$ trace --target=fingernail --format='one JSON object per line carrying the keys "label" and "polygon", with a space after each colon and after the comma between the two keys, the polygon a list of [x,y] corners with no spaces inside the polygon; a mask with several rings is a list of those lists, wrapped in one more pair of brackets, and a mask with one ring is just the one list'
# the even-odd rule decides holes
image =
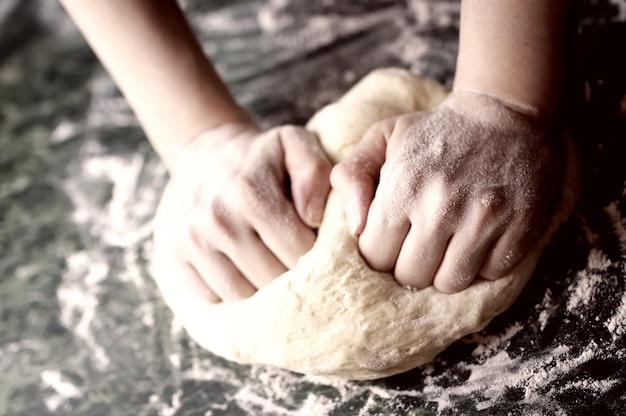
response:
{"label": "fingernail", "polygon": [[311,224],[315,226],[320,226],[323,215],[325,200],[319,197],[315,197],[310,200],[306,210],[306,214],[308,219]]}

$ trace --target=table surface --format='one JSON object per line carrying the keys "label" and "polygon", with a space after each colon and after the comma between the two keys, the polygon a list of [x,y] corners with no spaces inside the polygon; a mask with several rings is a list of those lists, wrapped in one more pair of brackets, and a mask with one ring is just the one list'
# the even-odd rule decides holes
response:
{"label": "table surface", "polygon": [[[573,64],[567,68],[572,81],[568,126],[575,139],[582,164],[582,195],[575,212],[546,249],[532,278],[513,306],[480,332],[463,338],[441,354],[434,362],[397,377],[371,382],[332,382],[261,366],[238,366],[200,349],[171,316],[146,269],[151,253],[151,219],[167,177],[165,170],[148,144],[126,102],[56,2],[3,0],[0,9],[0,415],[285,415],[570,414],[619,414],[626,406],[626,65],[622,56],[626,39],[626,1],[582,1]],[[371,69],[384,66],[401,66],[451,85],[457,48],[459,5],[457,1],[305,1],[212,1],[185,1],[189,18],[206,50],[240,102],[266,125],[305,122],[316,109],[334,100]]]}

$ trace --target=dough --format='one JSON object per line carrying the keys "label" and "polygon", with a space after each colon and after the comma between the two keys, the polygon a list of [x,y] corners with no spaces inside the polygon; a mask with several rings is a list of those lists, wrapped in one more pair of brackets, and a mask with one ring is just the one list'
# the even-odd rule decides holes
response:
{"label": "dough", "polygon": [[[443,294],[431,287],[420,291],[411,291],[399,286],[390,275],[371,270],[359,255],[355,239],[348,232],[343,216],[343,205],[337,193],[331,192],[315,246],[294,267],[251,297],[241,301],[200,307],[195,313],[202,319],[186,328],[205,349],[237,363],[271,365],[303,373],[362,380],[379,378],[403,372],[430,361],[450,344],[467,334],[481,330],[493,318],[511,305],[531,275],[542,249],[563,220],[567,218],[577,198],[577,161],[569,144],[570,161],[558,212],[542,240],[511,274],[497,281],[475,280],[469,288],[457,294]],[[312,118],[307,127],[317,134],[333,163],[345,156],[370,125],[382,118],[432,107],[445,98],[446,92],[439,84],[398,69],[384,69],[372,72],[336,103],[325,107]]]}

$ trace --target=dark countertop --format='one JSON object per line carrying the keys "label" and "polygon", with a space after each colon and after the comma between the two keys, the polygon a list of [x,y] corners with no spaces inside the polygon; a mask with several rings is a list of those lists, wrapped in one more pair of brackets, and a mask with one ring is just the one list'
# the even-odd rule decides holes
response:
{"label": "dark countertop", "polygon": [[[549,244],[531,280],[514,305],[482,331],[458,341],[432,363],[400,376],[373,382],[329,382],[270,368],[238,366],[210,355],[189,339],[165,306],[145,267],[150,257],[151,218],[167,176],[118,91],[56,2],[4,0],[0,6],[0,415],[268,415],[585,414],[620,414],[626,406],[626,72],[623,56],[626,33],[626,1],[583,1],[574,61],[568,74],[572,79],[569,125],[582,160],[583,188],[576,212]],[[400,65],[451,84],[457,46],[458,2],[445,0],[308,2],[304,0],[232,1],[185,1],[192,22],[204,46],[242,104],[267,125],[289,122],[304,123],[316,109],[335,99],[372,68]]]}

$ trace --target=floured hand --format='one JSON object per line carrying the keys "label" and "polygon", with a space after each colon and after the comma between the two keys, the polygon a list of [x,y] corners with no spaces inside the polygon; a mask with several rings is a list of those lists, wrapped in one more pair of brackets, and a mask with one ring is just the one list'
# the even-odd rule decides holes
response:
{"label": "floured hand", "polygon": [[457,292],[468,286],[477,275],[490,279],[497,279],[507,274],[521,260],[544,230],[554,208],[562,176],[563,165],[560,133],[549,131],[534,118],[494,97],[470,92],[454,92],[442,104],[430,111],[400,116],[382,121],[370,128],[351,156],[337,165],[331,174],[331,182],[344,198],[347,220],[352,232],[359,236],[359,249],[371,267],[381,271],[392,271],[400,284],[420,288],[432,285],[442,292]]}
{"label": "floured hand", "polygon": [[313,245],[316,235],[314,229],[320,223],[329,187],[330,166],[313,135],[298,127],[284,126],[261,133],[254,124],[247,122],[232,122],[207,131],[185,147],[173,168],[170,181],[162,197],[155,220],[154,247],[152,272],[171,308],[176,311],[178,303],[182,308],[189,293],[213,302],[246,298],[289,268]]}

